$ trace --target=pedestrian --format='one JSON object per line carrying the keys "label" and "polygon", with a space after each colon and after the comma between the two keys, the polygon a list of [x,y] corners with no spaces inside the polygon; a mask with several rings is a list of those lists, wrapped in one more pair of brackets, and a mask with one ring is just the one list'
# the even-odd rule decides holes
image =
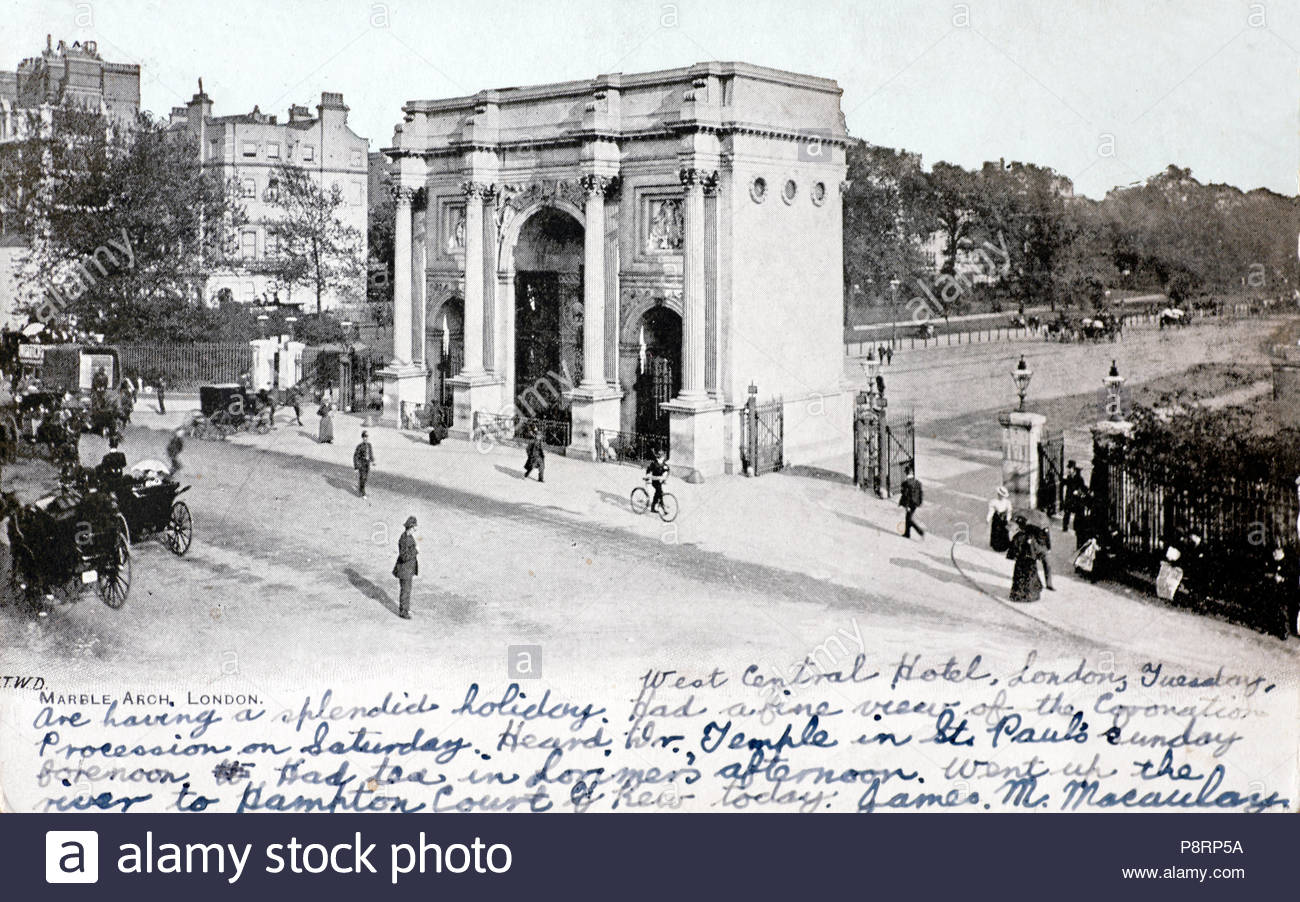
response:
{"label": "pedestrian", "polygon": [[1077,531],[1079,527],[1079,522],[1082,518],[1082,510],[1088,489],[1075,461],[1071,460],[1067,462],[1066,474],[1062,484],[1062,508],[1063,516],[1062,527],[1063,531],[1069,531],[1073,517]]}
{"label": "pedestrian", "polygon": [[410,603],[413,579],[418,573],[418,550],[416,541],[412,532],[418,525],[417,520],[414,516],[409,516],[405,522],[403,532],[398,541],[398,556],[392,572],[393,576],[399,580],[400,589],[399,600],[399,616],[403,619],[411,619]]}
{"label": "pedestrian", "polygon": [[[1016,602],[1034,602],[1040,599],[1043,586],[1038,574],[1038,563],[1041,559],[1046,566],[1046,549],[1042,543],[1040,530],[1028,525],[1025,515],[1019,514],[1013,519],[1018,531],[1011,537],[1007,557],[1015,562],[1012,577],[1010,600]],[[1051,588],[1049,575],[1048,588]]]}
{"label": "pedestrian", "polygon": [[157,391],[159,414],[166,415],[165,402],[165,393],[167,385],[165,377],[159,375],[157,382]]}
{"label": "pedestrian", "polygon": [[268,413],[268,424],[273,426],[274,422],[275,405],[272,391],[267,387],[263,387],[258,391],[256,396],[258,402],[259,412],[265,409]]}
{"label": "pedestrian", "polygon": [[318,410],[318,415],[320,419],[318,429],[318,443],[333,443],[333,429],[332,406],[328,400],[324,400],[321,404]]}
{"label": "pedestrian", "polygon": [[899,505],[905,509],[905,526],[903,534],[903,538],[910,538],[914,529],[923,540],[926,532],[921,525],[914,520],[915,511],[923,504],[923,488],[921,483],[915,476],[914,465],[909,462],[904,467],[905,477],[902,484]]}
{"label": "pedestrian", "polygon": [[1057,496],[1057,484],[1054,472],[1051,466],[1044,468],[1040,479],[1039,496],[1038,500],[1040,509],[1050,518],[1056,516]]}
{"label": "pedestrian", "polygon": [[173,478],[182,468],[180,455],[184,447],[185,432],[183,427],[178,427],[173,433],[166,448],[166,452],[168,456],[170,465],[170,474]]}
{"label": "pedestrian", "polygon": [[119,402],[123,420],[125,423],[129,423],[132,415],[135,402],[135,396],[134,387],[129,379],[124,378],[120,384],[119,389]]}
{"label": "pedestrian", "polygon": [[370,470],[375,460],[373,448],[368,439],[368,431],[362,430],[361,439],[354,451],[353,460],[353,465],[358,475],[358,490],[360,498],[366,497],[366,485]]}
{"label": "pedestrian", "polygon": [[885,350],[886,364],[888,366],[892,366],[892,358],[894,353],[893,344],[886,346]]}
{"label": "pedestrian", "polygon": [[545,457],[545,452],[539,429],[535,428],[531,431],[531,438],[527,448],[524,475],[525,480],[535,468],[538,474],[538,483],[544,483]]}
{"label": "pedestrian", "polygon": [[1009,490],[1004,486],[1000,486],[997,491],[996,497],[989,502],[986,520],[990,524],[989,545],[991,550],[999,553],[1006,552],[1010,546],[1009,521],[1012,510],[1012,504],[1009,497]]}
{"label": "pedestrian", "polygon": [[295,424],[300,426],[303,425],[301,419],[302,395],[300,387],[295,385],[290,390],[290,402],[294,412]]}

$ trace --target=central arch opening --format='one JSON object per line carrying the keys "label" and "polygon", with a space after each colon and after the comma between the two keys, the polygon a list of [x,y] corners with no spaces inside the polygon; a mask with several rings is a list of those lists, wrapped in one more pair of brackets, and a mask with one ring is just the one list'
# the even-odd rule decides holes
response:
{"label": "central arch opening", "polygon": [[562,393],[582,380],[583,251],[584,227],[573,217],[559,208],[544,207],[524,222],[514,249],[515,286],[514,349],[514,378],[513,395],[517,411],[526,419],[570,421],[570,403]]}

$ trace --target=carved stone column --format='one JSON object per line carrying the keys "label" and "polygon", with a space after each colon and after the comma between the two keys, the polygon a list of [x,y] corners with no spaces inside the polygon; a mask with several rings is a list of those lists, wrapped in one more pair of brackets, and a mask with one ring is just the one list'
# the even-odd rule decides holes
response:
{"label": "carved stone column", "polygon": [[706,336],[705,243],[704,189],[716,185],[717,173],[693,168],[683,168],[679,174],[684,187],[683,210],[683,303],[684,309],[683,338],[683,378],[679,399],[689,403],[707,398],[705,382]]}
{"label": "carved stone column", "polygon": [[464,361],[462,374],[469,377],[481,376],[485,371],[484,362],[485,293],[484,288],[484,203],[495,195],[494,185],[467,181],[463,186],[466,202],[464,273]]}
{"label": "carved stone column", "polygon": [[462,189],[466,199],[464,261],[464,356],[461,372],[453,379],[454,405],[452,434],[466,438],[473,434],[476,413],[502,414],[501,381],[495,373],[488,372],[488,364],[496,366],[494,342],[495,316],[489,305],[495,303],[495,284],[489,285],[488,279],[495,281],[495,265],[489,255],[495,252],[495,221],[485,214],[485,208],[496,196],[496,185],[471,180],[463,184]]}
{"label": "carved stone column", "polygon": [[418,297],[413,291],[412,264],[412,215],[416,189],[400,185],[394,188],[396,208],[394,252],[393,361],[381,373],[384,383],[382,423],[397,426],[403,425],[403,411],[410,412],[417,405],[425,402],[427,389],[424,366],[413,363],[413,326],[416,321],[414,304],[423,300],[421,291]]}
{"label": "carved stone column", "polygon": [[706,476],[723,472],[723,405],[709,396],[706,383],[709,292],[706,287],[706,257],[712,246],[713,238],[707,238],[705,192],[716,190],[717,172],[688,166],[679,171],[683,189],[683,305],[682,388],[677,398],[661,406],[669,415],[671,461],[675,472],[681,472],[688,482],[702,482]]}
{"label": "carved stone column", "polygon": [[606,305],[605,250],[605,194],[617,186],[617,178],[593,174],[583,175],[580,181],[585,197],[584,211],[585,217],[584,238],[583,375],[580,386],[591,390],[602,389],[608,384],[605,372],[605,309]]}
{"label": "carved stone column", "polygon": [[588,173],[579,179],[584,196],[583,342],[582,379],[578,387],[569,393],[572,430],[568,456],[591,458],[597,455],[596,433],[600,430],[617,430],[620,424],[620,389],[609,384],[606,368],[606,324],[607,298],[605,214],[606,196],[618,190],[619,182],[617,176]]}
{"label": "carved stone column", "polygon": [[396,204],[396,215],[394,239],[394,338],[393,359],[399,365],[412,364],[412,344],[411,340],[412,318],[412,204],[416,190],[405,186],[397,186],[393,191]]}

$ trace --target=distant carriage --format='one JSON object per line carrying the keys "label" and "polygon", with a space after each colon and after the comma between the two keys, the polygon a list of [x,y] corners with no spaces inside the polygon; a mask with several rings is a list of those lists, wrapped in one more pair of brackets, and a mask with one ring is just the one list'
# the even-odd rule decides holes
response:
{"label": "distant carriage", "polygon": [[1167,327],[1179,327],[1187,325],[1189,317],[1186,312],[1179,308],[1175,307],[1167,307],[1160,310],[1158,317],[1158,325],[1161,330]]}
{"label": "distant carriage", "polygon": [[240,432],[256,431],[259,435],[268,433],[271,428],[270,409],[240,384],[218,384],[200,386],[200,410],[195,416],[191,426],[193,434],[200,439],[220,440]]}

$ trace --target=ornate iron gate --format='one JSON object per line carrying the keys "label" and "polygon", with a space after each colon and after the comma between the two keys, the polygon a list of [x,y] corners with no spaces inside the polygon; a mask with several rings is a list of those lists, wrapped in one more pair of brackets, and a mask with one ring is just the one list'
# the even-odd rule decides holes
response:
{"label": "ornate iron gate", "polygon": [[908,412],[886,422],[885,452],[888,458],[886,472],[885,496],[889,496],[900,490],[901,485],[905,477],[904,469],[906,465],[915,463],[915,436],[914,413]]}
{"label": "ornate iron gate", "polygon": [[1038,446],[1039,480],[1037,490],[1038,508],[1054,514],[1059,508],[1062,498],[1065,462],[1064,434],[1060,431],[1044,432]]}
{"label": "ornate iron gate", "polygon": [[875,402],[875,396],[860,391],[855,402],[854,421],[854,483],[863,491],[871,490],[879,497],[883,492],[880,462],[882,429],[881,420],[884,412]]}
{"label": "ornate iron gate", "polygon": [[757,387],[752,384],[749,388],[749,395],[741,420],[741,460],[746,474],[755,476],[782,469],[784,464],[783,453],[783,403],[779,398],[762,406],[757,403]]}

